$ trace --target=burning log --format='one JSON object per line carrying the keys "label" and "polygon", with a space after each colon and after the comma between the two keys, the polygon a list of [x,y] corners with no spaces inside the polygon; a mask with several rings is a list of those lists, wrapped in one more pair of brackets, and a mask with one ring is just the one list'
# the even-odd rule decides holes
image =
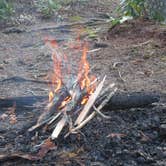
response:
{"label": "burning log", "polygon": [[58,96],[55,96],[52,100],[47,106],[46,110],[39,118],[38,123],[40,123],[42,121],[47,119],[54,114],[57,109],[61,106],[62,102],[63,101],[69,96],[70,96],[69,92],[65,89],[67,88],[63,88],[58,91],[60,91]]}

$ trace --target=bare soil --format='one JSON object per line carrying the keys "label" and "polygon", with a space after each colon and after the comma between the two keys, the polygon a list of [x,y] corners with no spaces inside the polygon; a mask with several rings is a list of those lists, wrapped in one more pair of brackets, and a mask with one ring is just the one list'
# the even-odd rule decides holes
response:
{"label": "bare soil", "polygon": [[[52,63],[50,52],[46,49],[44,40],[47,36],[57,40],[60,46],[65,41],[75,40],[79,31],[83,29],[81,36],[83,40],[89,40],[89,44],[90,50],[100,49],[89,54],[88,59],[93,69],[93,73],[101,77],[107,74],[107,84],[114,81],[120,91],[146,91],[155,92],[161,95],[161,101],[157,106],[150,108],[123,110],[114,111],[112,110],[103,110],[108,115],[112,117],[108,120],[97,117],[93,120],[81,130],[82,134],[71,135],[65,140],[62,136],[56,141],[57,149],[49,152],[42,160],[34,162],[22,159],[6,160],[0,163],[0,165],[65,165],[105,165],[138,166],[140,165],[165,166],[166,160],[166,130],[161,129],[166,122],[165,108],[166,97],[166,26],[147,20],[142,19],[126,22],[111,29],[109,24],[104,20],[108,19],[105,13],[112,13],[117,6],[117,1],[111,1],[107,0],[103,1],[95,0],[91,2],[82,3],[78,2],[71,3],[68,7],[64,6],[61,10],[49,19],[43,19],[36,9],[33,5],[33,1],[25,1],[23,0],[14,2],[17,9],[12,21],[6,24],[1,24],[0,39],[0,98],[23,96],[42,95],[48,94],[50,87],[46,84],[41,84],[21,81],[20,77],[22,78],[45,81],[51,69]],[[33,153],[37,150],[33,146],[42,142],[50,133],[40,133],[37,141],[34,136],[27,133],[27,129],[34,124],[37,118],[42,111],[43,106],[39,103],[34,107],[28,108],[22,107],[16,108],[17,123],[13,125],[9,123],[9,118],[0,121],[0,154],[9,154],[17,152]],[[87,29],[96,30],[100,29],[93,38]],[[0,116],[6,112],[6,109],[0,108]],[[74,16],[81,16],[79,20],[73,20]],[[20,19],[20,14],[24,15],[24,18]],[[98,20],[95,23],[94,18]]]}

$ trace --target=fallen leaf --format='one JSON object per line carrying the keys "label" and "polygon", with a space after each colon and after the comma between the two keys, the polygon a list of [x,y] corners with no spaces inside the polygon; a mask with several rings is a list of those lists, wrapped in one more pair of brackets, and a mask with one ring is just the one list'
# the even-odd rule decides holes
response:
{"label": "fallen leaf", "polygon": [[42,145],[41,144],[39,152],[35,155],[31,155],[31,160],[39,160],[43,158],[48,152],[48,151],[53,150],[57,147],[55,145],[50,138],[49,138],[47,139],[46,139]]}
{"label": "fallen leaf", "polygon": [[140,133],[142,137],[141,140],[142,141],[144,141],[145,142],[150,140],[150,138],[141,131]]}
{"label": "fallen leaf", "polygon": [[0,116],[0,120],[4,121],[8,116],[6,113],[4,113]]}
{"label": "fallen leaf", "polygon": [[109,139],[109,137],[112,138],[116,137],[119,138],[127,136],[125,134],[117,133],[112,133],[107,136]]}
{"label": "fallen leaf", "polygon": [[16,103],[14,103],[12,107],[8,108],[7,114],[8,112],[9,116],[9,120],[10,124],[14,124],[17,123],[17,118],[15,113],[16,109]]}

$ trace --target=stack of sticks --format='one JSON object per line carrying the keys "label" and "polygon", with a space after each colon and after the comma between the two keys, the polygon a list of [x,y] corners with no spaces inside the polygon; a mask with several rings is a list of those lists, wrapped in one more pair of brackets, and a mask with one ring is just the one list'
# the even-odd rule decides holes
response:
{"label": "stack of sticks", "polygon": [[[106,76],[100,81],[96,81],[98,82],[96,87],[94,91],[91,95],[89,95],[87,100],[85,104],[81,104],[82,100],[86,95],[87,97],[87,91],[85,90],[80,90],[80,87],[77,81],[68,89],[64,84],[62,87],[59,91],[59,93],[55,95],[51,101],[46,107],[42,114],[39,117],[37,121],[36,125],[33,126],[27,131],[31,132],[38,129],[43,128],[52,129],[51,140],[57,139],[65,126],[68,129],[64,136],[65,137],[72,133],[76,133],[83,127],[93,118],[94,118],[96,114],[98,114],[104,118],[109,118],[108,116],[104,115],[101,111],[104,106],[109,102],[111,97],[114,95],[117,90],[115,86],[115,84],[111,84],[104,89],[104,85],[106,78]],[[65,101],[65,104],[62,103]]]}

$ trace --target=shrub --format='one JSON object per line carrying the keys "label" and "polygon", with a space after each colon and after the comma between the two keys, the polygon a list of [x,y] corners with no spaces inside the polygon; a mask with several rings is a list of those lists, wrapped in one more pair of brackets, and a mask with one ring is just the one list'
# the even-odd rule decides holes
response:
{"label": "shrub", "polygon": [[121,0],[121,2],[119,10],[122,14],[124,16],[131,16],[135,18],[138,17],[148,17],[146,18],[154,19],[160,21],[164,21],[166,18],[166,1],[164,0]]}

